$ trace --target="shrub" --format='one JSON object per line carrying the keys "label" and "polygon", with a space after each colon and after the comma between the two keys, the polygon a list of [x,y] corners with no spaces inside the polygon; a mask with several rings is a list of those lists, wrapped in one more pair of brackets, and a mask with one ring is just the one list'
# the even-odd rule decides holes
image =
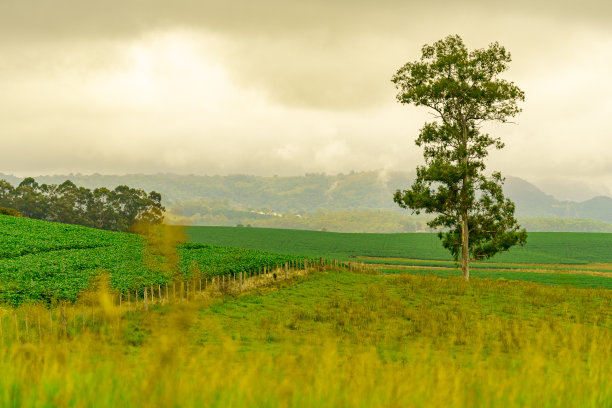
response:
{"label": "shrub", "polygon": [[0,215],[6,215],[20,217],[23,215],[18,211],[12,208],[0,207]]}

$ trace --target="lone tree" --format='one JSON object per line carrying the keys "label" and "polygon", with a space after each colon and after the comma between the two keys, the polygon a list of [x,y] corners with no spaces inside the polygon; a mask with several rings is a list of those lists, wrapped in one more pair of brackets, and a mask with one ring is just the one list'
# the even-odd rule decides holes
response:
{"label": "lone tree", "polygon": [[490,148],[501,149],[505,146],[500,139],[481,132],[481,125],[488,121],[506,122],[521,111],[516,104],[524,99],[524,94],[514,83],[498,78],[499,74],[506,70],[511,59],[510,53],[496,42],[485,49],[479,49],[469,52],[460,36],[454,35],[422,48],[421,60],[407,63],[393,76],[392,80],[399,92],[397,98],[400,103],[429,107],[436,120],[423,126],[415,143],[424,148],[425,165],[417,167],[417,177],[409,190],[397,190],[393,200],[403,208],[409,208],[418,214],[422,211],[438,215],[427,224],[432,228],[441,229],[438,236],[457,262],[461,261],[462,275],[469,281],[469,261],[486,259],[517,244],[524,245],[528,234],[519,227],[514,216],[515,205],[503,196],[502,185],[504,180],[498,171],[487,177],[484,172],[486,167],[484,161]]}

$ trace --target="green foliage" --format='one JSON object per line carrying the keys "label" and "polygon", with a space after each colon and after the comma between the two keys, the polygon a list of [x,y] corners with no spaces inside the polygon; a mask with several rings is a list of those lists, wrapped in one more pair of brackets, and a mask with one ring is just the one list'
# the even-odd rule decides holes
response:
{"label": "green foliage", "polygon": [[[20,304],[25,302],[41,300],[51,304],[61,300],[75,301],[80,293],[91,285],[93,279],[103,270],[110,272],[110,284],[113,289],[122,292],[129,290],[142,290],[143,286],[164,284],[170,280],[171,276],[158,268],[147,267],[145,242],[139,235],[99,230],[78,226],[5,216],[0,216],[0,228],[3,232],[0,242],[0,303]],[[183,278],[191,278],[195,265],[203,278],[242,271],[255,271],[265,266],[270,267],[289,261],[295,261],[304,257],[272,254],[249,249],[215,247],[196,244],[187,244],[178,248],[180,259],[179,270]]]}
{"label": "green foliage", "polygon": [[12,208],[0,207],[0,215],[6,215],[20,217],[23,215],[18,211]]}
{"label": "green foliage", "polygon": [[283,255],[260,251],[246,249],[214,246],[198,244],[185,244],[179,248],[179,252],[184,275],[189,276],[191,267],[196,266],[199,270],[204,271],[204,276],[208,277],[226,274],[232,274],[242,272],[254,272],[259,271],[264,267],[275,267],[290,261],[301,261],[305,257]]}
{"label": "green foliage", "polygon": [[440,122],[425,123],[415,143],[424,148],[425,165],[417,167],[417,176],[410,190],[396,191],[393,200],[403,208],[437,214],[427,225],[443,230],[439,235],[445,248],[450,251],[455,260],[461,260],[463,275],[469,279],[469,261],[489,258],[517,244],[525,244],[526,232],[520,229],[514,217],[514,204],[503,196],[501,174],[495,172],[490,178],[484,175],[486,157],[490,148],[500,149],[504,146],[500,139],[481,132],[481,124],[486,121],[506,121],[520,112],[518,102],[524,100],[524,93],[512,83],[499,78],[498,75],[507,70],[511,57],[499,43],[490,44],[488,48],[468,52],[461,38],[455,35],[423,47],[421,60],[404,65],[391,79],[399,91],[397,98],[400,103],[427,107],[433,110]]}
{"label": "green foliage", "polygon": [[125,185],[119,186],[112,190],[103,187],[92,190],[82,187],[78,187],[69,179],[58,185],[38,184],[32,177],[24,179],[16,189],[5,180],[0,180],[0,205],[11,207],[16,209],[26,217],[51,221],[81,225],[115,231],[127,231],[137,223],[158,224],[162,222],[165,208],[161,205],[161,195],[153,191],[147,194],[144,190],[131,188]]}

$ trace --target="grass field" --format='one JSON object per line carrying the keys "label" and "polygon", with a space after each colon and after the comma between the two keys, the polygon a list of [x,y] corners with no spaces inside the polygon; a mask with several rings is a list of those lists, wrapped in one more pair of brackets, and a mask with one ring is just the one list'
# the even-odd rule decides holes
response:
{"label": "grass field", "polygon": [[[612,289],[612,277],[586,275],[582,274],[570,273],[540,272],[528,272],[521,270],[495,270],[479,269],[471,273],[472,277],[477,279],[481,278],[510,280],[531,282],[549,285],[569,286],[579,288],[593,288]],[[384,274],[404,274],[427,275],[441,277],[458,277],[457,270],[451,269],[412,268],[408,269],[388,268],[384,268],[379,271]]]}
{"label": "grass field", "polygon": [[147,313],[137,312],[117,322],[112,313],[76,337],[56,337],[24,344],[11,340],[5,318],[4,347],[0,348],[0,406],[143,406],[220,407],[243,406],[272,407],[396,407],[442,406],[447,407],[485,406],[490,407],[603,407],[612,405],[612,291],[545,286],[532,283],[480,279],[468,283],[459,278],[406,275],[376,275],[329,271],[281,283],[238,296],[226,296],[171,306],[157,306]]}

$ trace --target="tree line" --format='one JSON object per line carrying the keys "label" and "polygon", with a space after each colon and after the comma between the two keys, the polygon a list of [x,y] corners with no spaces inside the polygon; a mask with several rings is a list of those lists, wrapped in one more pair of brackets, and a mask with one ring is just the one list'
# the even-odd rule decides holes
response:
{"label": "tree line", "polygon": [[130,231],[138,224],[156,224],[162,222],[165,209],[161,203],[161,195],[154,191],[147,193],[143,190],[121,185],[112,190],[104,187],[92,189],[76,186],[72,181],[67,180],[60,184],[38,184],[33,177],[25,178],[16,188],[5,180],[0,180],[0,207],[16,210],[26,217],[50,221],[81,225],[101,229],[117,231]]}

